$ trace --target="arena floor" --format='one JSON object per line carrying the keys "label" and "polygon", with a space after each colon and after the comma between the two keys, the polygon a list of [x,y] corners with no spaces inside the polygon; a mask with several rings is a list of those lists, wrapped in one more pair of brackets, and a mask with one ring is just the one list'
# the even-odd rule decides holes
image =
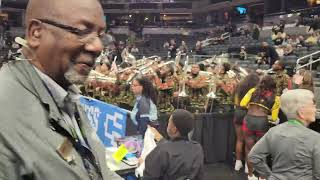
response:
{"label": "arena floor", "polygon": [[247,180],[246,175],[243,171],[243,169],[240,170],[240,172],[237,172],[233,169],[234,168],[227,165],[220,163],[216,164],[209,164],[205,165],[204,171],[205,173],[205,180]]}

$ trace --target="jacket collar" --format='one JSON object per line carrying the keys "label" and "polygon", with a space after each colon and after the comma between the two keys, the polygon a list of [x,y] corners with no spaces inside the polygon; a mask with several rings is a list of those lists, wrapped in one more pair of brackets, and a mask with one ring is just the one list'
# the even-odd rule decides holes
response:
{"label": "jacket collar", "polygon": [[52,119],[56,121],[60,121],[62,118],[61,114],[55,102],[44,83],[36,71],[31,63],[27,60],[20,60],[16,61],[13,61],[9,62],[7,66],[20,84],[31,93],[33,94],[48,108],[49,114],[50,119]]}
{"label": "jacket collar", "polygon": [[[26,89],[40,100],[49,113],[49,121],[48,123],[52,124],[56,124],[63,128],[67,132],[71,135],[71,131],[67,125],[63,120],[60,110],[59,111],[58,106],[54,100],[48,89],[40,77],[36,70],[30,62],[26,60],[21,60],[17,61],[12,61],[7,64],[7,68],[12,72],[11,75]],[[80,117],[77,121],[80,123],[79,126],[84,132],[83,134],[84,138],[87,138],[90,147],[93,149],[98,149],[97,143],[91,138],[86,137],[86,135],[91,135],[94,133],[90,127],[89,121],[86,121],[87,118],[85,112],[79,102],[76,102],[77,111]],[[94,155],[98,163],[103,167],[103,161],[99,162],[98,155],[96,151],[91,151]],[[99,142],[99,140],[96,141]]]}

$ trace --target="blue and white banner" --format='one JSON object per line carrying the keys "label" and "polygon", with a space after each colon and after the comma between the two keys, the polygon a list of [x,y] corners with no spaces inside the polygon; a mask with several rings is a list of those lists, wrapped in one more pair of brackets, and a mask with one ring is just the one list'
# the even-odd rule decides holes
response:
{"label": "blue and white banner", "polygon": [[121,138],[125,136],[126,127],[127,111],[116,106],[108,104],[104,102],[94,99],[85,97],[81,97],[80,102],[83,106],[90,122],[90,123],[95,130],[98,136],[106,147],[112,147],[112,146],[116,147],[117,145],[115,140],[118,138]]}

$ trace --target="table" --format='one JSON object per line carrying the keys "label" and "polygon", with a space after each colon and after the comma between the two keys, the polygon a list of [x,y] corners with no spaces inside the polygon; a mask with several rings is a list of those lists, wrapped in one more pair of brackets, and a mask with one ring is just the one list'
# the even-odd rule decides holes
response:
{"label": "table", "polygon": [[123,176],[130,173],[134,173],[137,166],[130,166],[125,163],[121,161],[122,162],[115,162],[112,157],[112,154],[118,149],[116,148],[112,147],[110,148],[106,148],[106,157],[107,165],[110,170],[115,172],[121,176]]}
{"label": "table", "polygon": [[196,121],[195,122],[195,128],[193,134],[192,139],[198,142],[202,145],[204,151],[205,163],[214,163],[223,162],[231,165],[233,162],[234,151],[235,149],[236,137],[233,122],[234,112],[229,112],[227,113],[219,113],[197,114],[195,117]]}

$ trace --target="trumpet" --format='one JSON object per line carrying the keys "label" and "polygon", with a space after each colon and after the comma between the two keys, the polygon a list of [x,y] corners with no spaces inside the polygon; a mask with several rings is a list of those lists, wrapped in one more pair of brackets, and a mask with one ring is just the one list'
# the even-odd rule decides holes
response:
{"label": "trumpet", "polygon": [[146,64],[147,60],[152,60],[153,59],[157,61],[158,61],[159,57],[159,56],[154,55],[156,56],[151,56],[146,58],[146,57],[141,58],[143,59],[136,60],[136,66],[138,67],[142,66]]}
{"label": "trumpet", "polygon": [[119,74],[125,72],[129,70],[135,69],[137,67],[132,66],[130,67],[128,67],[117,71],[116,74]]}
{"label": "trumpet", "polygon": [[100,73],[94,70],[92,70],[89,75],[88,78],[88,80],[98,80],[104,82],[116,83],[117,79],[114,77],[110,77]]}
{"label": "trumpet", "polygon": [[176,62],[174,61],[169,61],[162,64],[160,64],[159,63],[158,68],[162,68],[162,67],[170,64],[174,64]]}

